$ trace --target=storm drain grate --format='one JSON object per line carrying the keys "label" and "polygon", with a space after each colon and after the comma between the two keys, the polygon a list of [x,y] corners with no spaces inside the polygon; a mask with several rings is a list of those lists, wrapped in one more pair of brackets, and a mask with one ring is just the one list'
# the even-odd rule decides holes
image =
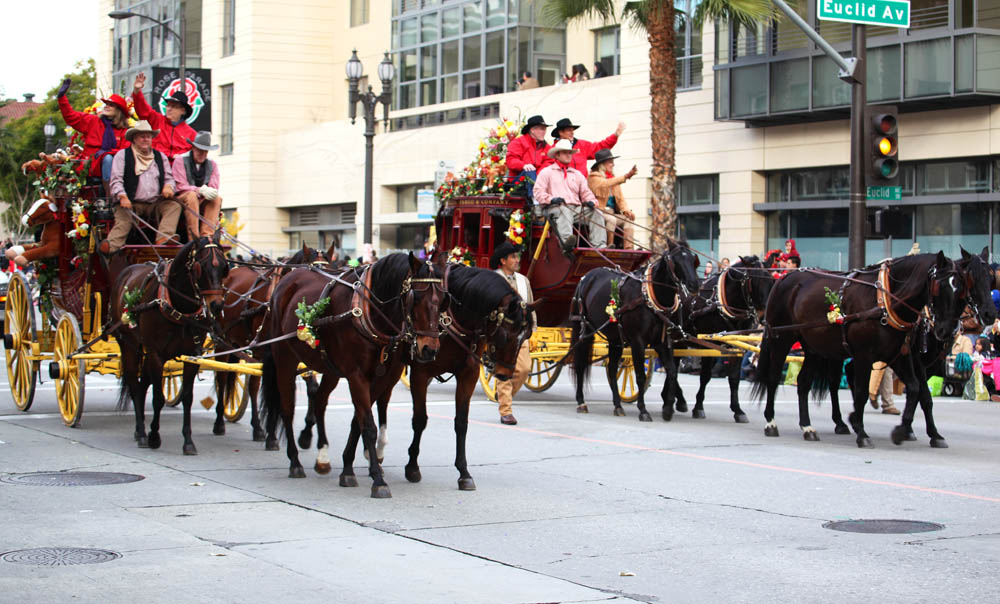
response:
{"label": "storm drain grate", "polygon": [[145,479],[143,475],[111,472],[35,472],[37,473],[15,474],[0,478],[0,480],[7,483],[40,486],[89,486],[119,484],[135,482]]}
{"label": "storm drain grate", "polygon": [[62,566],[103,563],[120,558],[121,554],[113,551],[98,549],[58,547],[47,547],[10,551],[0,555],[0,560],[10,563],[34,566]]}
{"label": "storm drain grate", "polygon": [[858,519],[854,520],[834,521],[823,524],[823,528],[844,532],[876,534],[902,534],[931,532],[945,529],[944,525],[932,522],[894,519]]}

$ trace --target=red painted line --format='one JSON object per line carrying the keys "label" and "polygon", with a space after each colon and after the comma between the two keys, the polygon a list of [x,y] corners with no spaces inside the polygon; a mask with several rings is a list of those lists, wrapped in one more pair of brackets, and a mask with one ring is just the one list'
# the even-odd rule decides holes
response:
{"label": "red painted line", "polygon": [[[984,496],[947,490],[865,478],[766,464],[733,459],[667,450],[628,443],[619,442],[514,426],[509,426],[469,419],[470,423],[498,429],[519,431],[524,433],[545,436],[635,450],[718,463],[722,463],[795,474],[889,487],[996,503],[1000,503],[1000,498]],[[427,414],[431,417],[451,420],[453,416]]]}

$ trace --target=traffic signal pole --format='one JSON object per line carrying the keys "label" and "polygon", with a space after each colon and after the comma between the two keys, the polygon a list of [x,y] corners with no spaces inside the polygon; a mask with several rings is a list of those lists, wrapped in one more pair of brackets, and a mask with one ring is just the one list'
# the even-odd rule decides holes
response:
{"label": "traffic signal pole", "polygon": [[848,265],[850,269],[859,269],[865,265],[867,210],[866,198],[867,198],[864,154],[866,91],[866,25],[854,24],[852,28],[852,53],[855,60],[852,87],[850,129],[850,185]]}

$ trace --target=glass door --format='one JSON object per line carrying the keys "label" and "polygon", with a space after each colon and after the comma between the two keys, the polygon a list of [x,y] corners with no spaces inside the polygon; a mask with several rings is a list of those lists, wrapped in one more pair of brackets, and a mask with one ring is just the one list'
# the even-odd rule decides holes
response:
{"label": "glass door", "polygon": [[539,86],[547,86],[554,85],[561,82],[562,77],[565,72],[565,56],[553,55],[535,54],[535,74],[539,82]]}

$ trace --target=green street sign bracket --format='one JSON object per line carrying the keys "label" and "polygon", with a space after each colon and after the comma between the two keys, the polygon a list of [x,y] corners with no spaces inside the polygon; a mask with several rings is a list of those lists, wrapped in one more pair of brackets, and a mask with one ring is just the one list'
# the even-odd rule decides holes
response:
{"label": "green street sign bracket", "polygon": [[836,21],[866,25],[874,25],[886,27],[910,28],[910,0],[817,0],[817,17],[821,20]]}
{"label": "green street sign bracket", "polygon": [[869,201],[902,201],[902,186],[867,186],[866,199]]}

